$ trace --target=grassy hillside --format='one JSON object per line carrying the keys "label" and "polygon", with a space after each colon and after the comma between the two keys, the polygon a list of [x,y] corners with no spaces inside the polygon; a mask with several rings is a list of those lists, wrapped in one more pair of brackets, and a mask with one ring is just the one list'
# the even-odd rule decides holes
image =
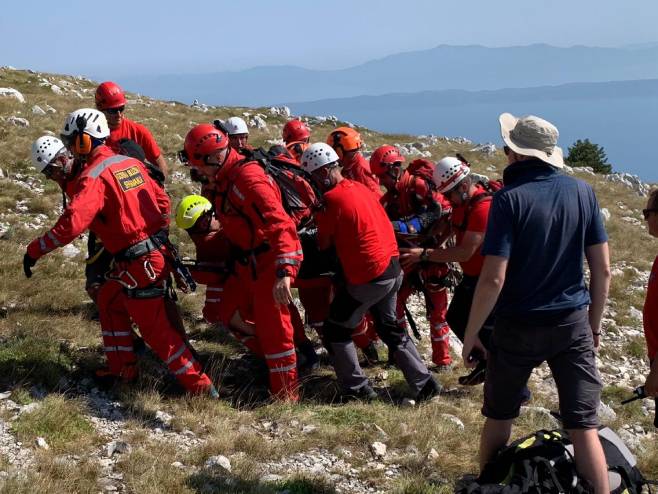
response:
{"label": "grassy hillside", "polygon": [[[251,493],[370,492],[430,493],[451,492],[456,478],[476,470],[482,387],[461,389],[455,383],[463,368],[437,377],[451,392],[421,407],[405,406],[406,386],[400,371],[375,367],[367,370],[384,398],[379,403],[340,405],[333,403],[336,390],[331,369],[327,366],[304,378],[303,401],[295,406],[267,402],[262,369],[231,338],[200,320],[203,289],[180,300],[189,332],[225,397],[220,402],[182,396],[153,357],[142,358],[140,382],[129,387],[101,390],[88,377],[102,362],[100,331],[83,288],[84,238],[73,242],[77,249],[59,250],[39,261],[29,281],[22,274],[21,259],[28,242],[54,222],[61,211],[61,194],[56,186],[40,177],[30,165],[29,152],[32,141],[48,130],[57,134],[67,113],[79,107],[92,106],[96,82],[64,76],[0,69],[0,86],[19,90],[26,102],[0,95],[0,248],[0,392],[8,392],[0,402],[0,492],[138,492],[142,493],[247,492]],[[618,404],[642,378],[646,369],[640,319],[644,286],[657,246],[645,231],[640,212],[645,200],[623,186],[583,172],[578,175],[594,185],[602,206],[608,209],[614,276],[601,353],[601,368],[606,385],[603,401],[610,407],[603,420],[624,433],[649,477],[658,478],[658,450],[648,400],[622,408]],[[279,137],[285,118],[266,108],[197,108],[130,94],[127,115],[151,128],[173,171],[167,188],[174,203],[195,189],[175,156],[188,129],[195,124],[246,112],[264,117],[267,129],[252,129],[251,143],[262,146]],[[382,143],[398,143],[429,154],[435,159],[461,151],[479,172],[498,177],[506,161],[500,151],[491,156],[472,151],[474,144],[435,138],[380,134],[360,129],[370,151]],[[546,369],[539,369],[531,381],[534,399],[519,421],[516,436],[552,423],[545,409],[556,409],[557,397]],[[428,331],[418,299],[411,303],[425,334],[421,354],[429,355]],[[313,139],[323,140],[335,124],[312,119]],[[191,254],[189,241],[173,226],[171,235]],[[385,456],[375,456],[369,447],[377,440],[387,445]],[[14,124],[12,117],[28,119],[29,128]],[[32,113],[37,104],[46,114]]]}

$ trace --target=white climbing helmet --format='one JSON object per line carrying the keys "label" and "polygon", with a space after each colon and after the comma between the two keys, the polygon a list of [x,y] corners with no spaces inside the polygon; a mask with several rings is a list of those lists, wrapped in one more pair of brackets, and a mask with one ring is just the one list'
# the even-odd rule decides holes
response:
{"label": "white climbing helmet", "polygon": [[330,145],[321,142],[310,145],[303,153],[301,159],[301,165],[304,170],[310,173],[318,169],[336,162],[340,159],[334,149]]}
{"label": "white climbing helmet", "polygon": [[470,174],[470,168],[456,157],[445,157],[437,162],[433,174],[433,181],[440,193],[444,193],[454,188],[465,178]]}
{"label": "white climbing helmet", "polygon": [[105,115],[99,110],[88,108],[83,108],[70,113],[66,118],[61,134],[64,137],[72,136],[80,132],[90,135],[92,137],[99,139],[107,138],[110,134],[110,132]]}
{"label": "white climbing helmet", "polygon": [[32,144],[31,153],[32,163],[38,172],[42,172],[61,152],[66,152],[66,148],[63,142],[59,139],[52,136],[46,135],[41,137],[40,137]]}
{"label": "white climbing helmet", "polygon": [[231,117],[222,123],[227,131],[228,135],[245,134],[249,134],[249,131],[247,125],[243,119],[239,117]]}

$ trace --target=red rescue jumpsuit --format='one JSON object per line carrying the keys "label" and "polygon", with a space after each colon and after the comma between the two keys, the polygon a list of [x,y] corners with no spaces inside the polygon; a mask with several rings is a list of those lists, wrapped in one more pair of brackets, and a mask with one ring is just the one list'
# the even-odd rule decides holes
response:
{"label": "red rescue jumpsuit", "polygon": [[[197,283],[206,285],[206,295],[203,313],[204,319],[210,323],[220,323],[232,333],[235,338],[257,356],[264,358],[263,352],[255,334],[248,334],[233,327],[230,322],[237,310],[244,321],[253,321],[253,307],[245,291],[240,288],[239,279],[233,274],[226,274],[221,272],[221,268],[226,268],[230,261],[231,249],[230,242],[223,230],[219,230],[201,234],[195,233],[190,235],[196,247],[198,269],[190,269],[191,273]],[[289,306],[294,332],[294,340],[296,345],[309,340],[306,336],[302,319],[295,305],[292,302]]]}
{"label": "red rescue jumpsuit", "polygon": [[[116,155],[105,145],[93,149],[86,166],[77,179],[73,200],[52,229],[29,244],[28,253],[32,258],[37,259],[58,247],[68,244],[88,228],[100,238],[108,251],[115,255],[145,240],[168,226],[169,198],[159,185],[151,179],[142,163],[134,159]],[[123,283],[116,281],[103,284],[98,295],[98,302],[104,347],[110,373],[130,379],[134,377],[136,357],[133,351],[131,326],[132,322],[137,324],[145,341],[166,364],[183,386],[190,392],[204,392],[212,385],[210,380],[192,354],[167,315],[164,297],[130,298],[124,290],[125,285],[132,289],[161,288],[169,277],[170,269],[165,258],[166,249],[154,249],[136,259],[117,261],[113,272]]]}
{"label": "red rescue jumpsuit", "polygon": [[235,265],[241,289],[245,290],[254,308],[253,314],[257,337],[264,354],[270,373],[270,388],[274,395],[294,401],[298,400],[298,387],[295,348],[290,313],[287,306],[280,306],[274,301],[273,292],[277,269],[286,268],[292,275],[293,282],[303,257],[294,222],[283,209],[281,194],[278,187],[257,162],[244,163],[241,156],[231,148],[215,179],[217,193],[215,204],[216,214],[229,240],[242,251],[243,259]]}
{"label": "red rescue jumpsuit", "polygon": [[[398,294],[397,305],[397,311],[398,321],[403,327],[407,327],[407,319],[405,313],[405,304],[410,295],[414,292],[415,288],[411,280],[413,275],[422,283],[426,306],[426,312],[430,325],[430,334],[432,345],[432,362],[438,366],[449,365],[452,361],[449,350],[449,336],[450,328],[446,320],[446,316],[448,305],[448,294],[446,288],[431,281],[443,278],[448,274],[449,270],[446,264],[432,263],[405,273],[405,278]],[[432,191],[428,184],[427,177],[405,171],[393,190],[388,192],[382,197],[381,201],[389,216],[392,221],[424,212],[438,203],[444,211],[451,211],[451,205],[440,193]]]}

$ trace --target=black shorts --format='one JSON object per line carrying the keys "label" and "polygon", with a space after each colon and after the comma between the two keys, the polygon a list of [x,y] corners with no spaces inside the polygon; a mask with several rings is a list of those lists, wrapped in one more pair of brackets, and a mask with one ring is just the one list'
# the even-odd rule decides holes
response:
{"label": "black shorts", "polygon": [[492,419],[507,420],[518,417],[527,382],[534,368],[547,361],[557,386],[563,426],[567,429],[589,429],[599,426],[597,413],[602,385],[596,366],[592,335],[586,308],[572,311],[551,325],[541,326],[497,318],[491,341],[484,392],[483,415]]}

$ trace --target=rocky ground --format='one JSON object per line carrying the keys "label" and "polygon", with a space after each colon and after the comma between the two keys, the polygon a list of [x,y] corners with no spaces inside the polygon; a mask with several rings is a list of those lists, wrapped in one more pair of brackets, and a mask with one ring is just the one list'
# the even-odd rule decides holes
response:
{"label": "rocky ground", "polygon": [[[336,387],[325,359],[321,369],[304,378],[305,401],[295,408],[268,403],[259,366],[219,332],[198,322],[202,294],[183,297],[181,306],[193,339],[226,387],[221,403],[184,398],[170,388],[159,365],[149,358],[148,379],[132,389],[104,389],[89,378],[92,369],[100,364],[98,329],[82,291],[80,263],[84,256],[85,238],[81,238],[37,266],[38,274],[28,283],[20,272],[20,259],[27,241],[50,225],[62,210],[59,190],[42,180],[29,165],[28,152],[31,141],[46,131],[56,132],[66,112],[78,106],[92,106],[95,83],[86,79],[1,68],[0,107],[0,134],[5,152],[0,167],[0,325],[0,492],[186,492],[368,493],[379,492],[450,492],[457,477],[475,469],[475,446],[480,423],[481,388],[467,390],[454,384],[464,368],[436,375],[448,391],[432,403],[418,406],[408,398],[399,371],[379,366],[367,370],[382,399],[380,404],[337,405],[331,401]],[[646,370],[641,321],[642,299],[656,246],[646,233],[640,211],[650,186],[634,176],[622,173],[599,176],[583,168],[566,170],[595,186],[612,241],[613,287],[605,316],[599,366],[605,385],[600,413],[602,421],[617,430],[649,473],[658,472],[655,429],[650,425],[655,403],[646,399],[623,408],[619,402],[644,380]],[[173,168],[168,189],[174,200],[193,190],[187,171],[174,158],[187,129],[195,123],[237,114],[246,118],[257,146],[278,143],[281,126],[290,115],[288,108],[234,109],[156,101],[136,94],[129,97],[130,116],[151,126]],[[493,143],[476,144],[463,137],[384,135],[360,128],[370,151],[382,143],[395,143],[408,158],[434,158],[459,152],[467,156],[478,172],[499,178],[505,159]],[[518,433],[559,425],[550,413],[557,406],[556,389],[547,367],[542,366],[531,376],[532,401],[523,410]],[[408,305],[423,334],[421,353],[429,363],[428,327],[421,298],[412,296]],[[333,116],[305,116],[315,135],[325,136],[335,125],[352,125]],[[63,421],[43,428],[30,417]],[[67,414],[79,420],[78,430],[64,422]],[[456,360],[461,350],[459,340],[450,340]],[[172,229],[185,253],[191,247]],[[73,429],[75,439],[60,437]]]}

